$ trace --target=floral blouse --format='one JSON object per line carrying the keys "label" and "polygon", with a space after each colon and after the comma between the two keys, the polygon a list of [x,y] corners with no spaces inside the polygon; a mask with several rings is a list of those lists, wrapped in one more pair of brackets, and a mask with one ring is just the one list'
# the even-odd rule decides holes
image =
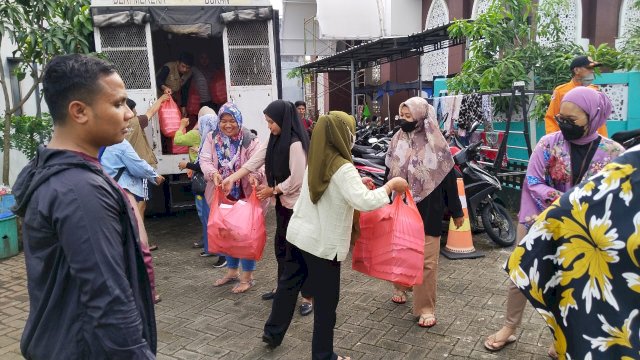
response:
{"label": "floral blouse", "polygon": [[[529,228],[537,216],[573,186],[572,181],[570,150],[570,144],[563,137],[559,131],[543,136],[536,146],[531,156],[522,190],[519,218],[519,222]],[[596,174],[615,158],[624,152],[624,148],[613,140],[602,137],[597,149],[585,174],[584,179]]]}
{"label": "floral blouse", "polygon": [[505,267],[511,279],[543,317],[553,334],[555,346],[560,359],[639,359],[640,352],[640,202],[637,198],[640,185],[640,147],[635,147],[603,168],[601,172],[571,190],[540,214],[527,235],[514,250]]}

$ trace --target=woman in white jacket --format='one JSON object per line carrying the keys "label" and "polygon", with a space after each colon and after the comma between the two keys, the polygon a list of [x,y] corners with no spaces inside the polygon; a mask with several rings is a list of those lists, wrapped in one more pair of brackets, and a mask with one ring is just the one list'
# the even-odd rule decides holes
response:
{"label": "woman in white jacket", "polygon": [[354,210],[369,211],[387,205],[391,191],[404,192],[408,183],[402,178],[393,178],[381,188],[370,191],[364,183],[372,184],[370,179],[362,179],[353,165],[350,150],[355,140],[355,119],[344,112],[333,111],[319,118],[315,128],[308,155],[308,167],[303,180],[301,194],[293,209],[293,215],[288,226],[287,237],[291,250],[287,257],[282,275],[279,279],[271,314],[264,328],[263,341],[273,347],[280,345],[293,316],[298,292],[303,283],[307,281],[315,303],[314,329],[312,343],[312,360],[349,359],[335,355],[333,349],[333,333],[336,320],[336,310],[339,298],[340,264],[346,257],[349,250],[354,214]]}

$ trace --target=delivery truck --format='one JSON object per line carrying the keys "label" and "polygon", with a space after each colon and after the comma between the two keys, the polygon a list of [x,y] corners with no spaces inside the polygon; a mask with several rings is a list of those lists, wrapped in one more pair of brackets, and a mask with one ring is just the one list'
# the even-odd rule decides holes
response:
{"label": "delivery truck", "polygon": [[[242,112],[245,127],[256,130],[261,141],[267,141],[269,133],[262,111],[270,102],[279,98],[281,92],[278,25],[278,12],[272,8],[269,0],[92,0],[91,5],[96,51],[102,54],[115,65],[125,84],[129,97],[137,103],[136,110],[142,115],[160,95],[156,81],[156,75],[163,65],[176,60],[183,53],[191,53],[196,60],[193,67],[208,67],[202,73],[222,74],[210,84],[219,106],[225,100],[234,102]],[[179,161],[188,161],[188,155],[172,146],[172,138],[162,135],[156,115],[145,130],[150,143],[158,160],[158,172],[168,180],[162,187],[149,186],[150,198],[146,213],[159,213],[194,208],[193,196],[190,191],[190,181],[184,172],[178,169]],[[191,126],[195,125],[197,117],[192,114]],[[208,60],[208,64],[199,63]]]}

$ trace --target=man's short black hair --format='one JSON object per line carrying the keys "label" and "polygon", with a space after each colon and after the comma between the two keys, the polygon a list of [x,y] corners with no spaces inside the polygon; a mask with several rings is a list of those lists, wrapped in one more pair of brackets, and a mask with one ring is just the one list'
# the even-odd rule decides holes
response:
{"label": "man's short black hair", "polygon": [[129,108],[129,109],[134,110],[136,106],[136,102],[133,100],[129,98],[127,98],[126,103]]}
{"label": "man's short black hair", "polygon": [[303,101],[297,101],[296,100],[295,105],[296,108],[300,106],[304,106],[306,109],[306,103]]}
{"label": "man's short black hair", "polygon": [[95,97],[101,90],[100,78],[116,73],[116,68],[111,64],[101,59],[92,56],[77,54],[55,56],[47,65],[44,71],[43,86],[44,97],[54,124],[60,124],[64,122],[66,118],[69,104],[73,101],[81,101],[87,104],[91,104]]}
{"label": "man's short black hair", "polygon": [[179,55],[178,60],[179,61],[189,66],[193,66],[194,62],[194,55],[188,52],[183,52]]}

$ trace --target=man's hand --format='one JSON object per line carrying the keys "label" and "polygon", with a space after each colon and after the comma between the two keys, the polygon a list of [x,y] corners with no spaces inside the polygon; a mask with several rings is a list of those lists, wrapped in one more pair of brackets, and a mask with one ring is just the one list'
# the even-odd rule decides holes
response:
{"label": "man's hand", "polygon": [[464,216],[462,217],[453,218],[454,225],[456,226],[456,229],[458,229],[463,226],[464,222]]}
{"label": "man's hand", "polygon": [[187,162],[186,161],[182,161],[178,163],[178,167],[181,171],[182,170],[186,169],[187,165]]}
{"label": "man's hand", "polygon": [[165,180],[165,179],[162,175],[158,175],[156,178],[156,185],[158,185],[158,186],[162,184]]}
{"label": "man's hand", "polygon": [[188,126],[190,121],[189,118],[182,118],[180,121],[180,129],[184,129]]}
{"label": "man's hand", "polygon": [[164,85],[161,86],[161,87],[164,93],[164,94],[169,96],[172,95],[172,90],[168,87]]}

